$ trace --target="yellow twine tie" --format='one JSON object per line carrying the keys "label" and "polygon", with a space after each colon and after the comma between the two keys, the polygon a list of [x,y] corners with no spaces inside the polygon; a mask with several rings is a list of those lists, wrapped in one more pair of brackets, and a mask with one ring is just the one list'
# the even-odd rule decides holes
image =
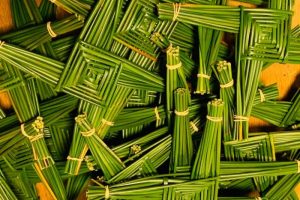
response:
{"label": "yellow twine tie", "polygon": [[28,135],[25,131],[24,124],[21,124],[21,131],[22,135],[23,135],[28,138],[31,143],[44,137],[44,135],[42,134],[40,134],[33,136]]}
{"label": "yellow twine tie", "polygon": [[181,4],[179,3],[173,3],[173,7],[174,11],[173,19],[171,20],[175,21],[178,17],[180,12],[181,6]]}
{"label": "yellow twine tie", "polygon": [[55,163],[52,157],[50,156],[45,156],[47,157],[43,157],[43,160],[42,158],[44,165],[44,167],[42,167],[42,166],[39,160],[38,159],[38,163],[40,166],[41,170],[45,169],[51,166],[52,165],[56,164]]}
{"label": "yellow twine tie", "polygon": [[234,84],[234,80],[231,80],[231,81],[225,84],[221,85],[220,84],[220,88],[228,88],[233,86]]}
{"label": "yellow twine tie", "polygon": [[156,106],[154,109],[155,114],[156,118],[157,121],[161,119],[158,111],[158,107]]}
{"label": "yellow twine tie", "polygon": [[297,161],[298,169],[297,173],[300,173],[300,161],[298,159]]}
{"label": "yellow twine tie", "polygon": [[262,90],[260,89],[258,89],[260,96],[260,101],[263,102],[265,101],[265,96]]}
{"label": "yellow twine tie", "polygon": [[185,116],[189,114],[189,109],[188,109],[184,111],[176,111],[175,109],[175,114],[178,116]]}
{"label": "yellow twine tie", "polygon": [[55,3],[56,3],[56,0],[50,0],[50,2]]}
{"label": "yellow twine tie", "polygon": [[85,132],[81,132],[82,136],[87,137],[89,137],[95,134],[95,128],[93,128],[90,130]]}
{"label": "yellow twine tie", "polygon": [[173,65],[169,65],[167,64],[166,66],[168,70],[174,70],[181,67],[182,65],[182,63],[180,62],[177,64]]}
{"label": "yellow twine tie", "polygon": [[31,143],[44,137],[44,135],[42,134],[37,134],[39,135],[31,136],[33,137],[29,139]]}
{"label": "yellow twine tie", "polygon": [[86,113],[82,113],[84,114],[81,114],[75,117],[75,119],[76,123],[81,124],[86,118]]}
{"label": "yellow twine tie", "polygon": [[241,121],[249,121],[249,117],[242,116],[234,115],[234,121],[238,121],[236,122]]}
{"label": "yellow twine tie", "polygon": [[69,156],[68,155],[67,160],[71,160],[81,162],[84,160],[80,158],[77,158],[73,157]]}
{"label": "yellow twine tie", "polygon": [[195,123],[191,121],[190,124],[194,131],[197,132],[200,130],[198,128],[195,124]]}
{"label": "yellow twine tie", "polygon": [[212,77],[206,74],[200,74],[202,73],[198,74],[197,73],[197,77],[201,78],[210,79]]}
{"label": "yellow twine tie", "polygon": [[103,118],[102,120],[101,120],[104,125],[113,126],[114,126],[114,122],[109,121]]}
{"label": "yellow twine tie", "polygon": [[105,188],[105,199],[109,199],[110,197],[110,193],[108,185],[106,185]]}
{"label": "yellow twine tie", "polygon": [[5,41],[0,41],[0,48],[4,46],[3,45],[5,44]]}
{"label": "yellow twine tie", "polygon": [[50,36],[53,38],[57,37],[57,35],[53,30],[51,27],[51,22],[47,22],[47,30]]}
{"label": "yellow twine tie", "polygon": [[262,200],[262,198],[260,197],[256,197],[256,200]]}
{"label": "yellow twine tie", "polygon": [[222,117],[218,117],[208,116],[207,114],[206,118],[211,121],[216,122],[220,122],[224,119]]}

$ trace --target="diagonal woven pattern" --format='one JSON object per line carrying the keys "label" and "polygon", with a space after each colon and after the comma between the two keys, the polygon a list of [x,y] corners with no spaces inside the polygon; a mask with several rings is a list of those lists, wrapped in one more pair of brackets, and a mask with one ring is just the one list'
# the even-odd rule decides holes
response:
{"label": "diagonal woven pattern", "polygon": [[112,90],[119,84],[129,87],[136,87],[141,86],[141,89],[147,89],[155,91],[163,91],[164,84],[162,78],[122,58],[105,51],[82,42],[79,45],[81,50],[78,52],[81,56],[82,64],[76,63],[77,67],[73,69],[71,73],[69,73],[64,84],[65,91],[85,100],[101,105],[106,105],[108,100],[107,98]]}

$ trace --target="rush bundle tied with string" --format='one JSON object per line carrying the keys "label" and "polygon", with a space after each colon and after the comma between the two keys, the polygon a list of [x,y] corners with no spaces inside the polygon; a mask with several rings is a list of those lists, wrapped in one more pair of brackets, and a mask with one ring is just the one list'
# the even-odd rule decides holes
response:
{"label": "rush bundle tied with string", "polygon": [[[11,27],[0,24],[0,199],[92,199],[151,199],[155,200],[168,199],[205,200],[228,199],[296,199],[297,193],[295,189],[300,182],[300,92],[297,84],[299,71],[295,72],[295,83],[284,92],[282,84],[261,79],[261,74],[267,74],[270,79],[279,80],[283,75],[289,77],[290,71],[298,66],[285,64],[300,64],[300,25],[292,27],[293,9],[297,13],[297,1],[288,0],[116,0],[11,0],[1,4],[0,13],[11,13],[11,17],[0,21],[11,23]],[[272,74],[273,63],[282,63],[275,68],[285,70],[283,74]],[[268,125],[261,127],[254,126],[253,117],[262,120]],[[8,99],[1,98],[5,92]]]}

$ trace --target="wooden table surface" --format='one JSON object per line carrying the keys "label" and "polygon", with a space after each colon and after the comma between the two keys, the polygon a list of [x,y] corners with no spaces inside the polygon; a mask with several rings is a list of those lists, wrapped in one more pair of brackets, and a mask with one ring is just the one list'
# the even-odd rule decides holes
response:
{"label": "wooden table surface", "polygon": [[[279,96],[280,100],[288,100],[292,94],[291,92],[300,87],[300,65],[290,64],[279,64],[277,63],[264,70],[261,76],[261,81],[266,85],[277,83],[279,90]],[[0,0],[0,35],[11,30],[13,26],[10,11],[9,0]],[[249,129],[256,131],[267,131],[270,125],[267,123],[258,119],[251,118],[250,122],[251,128]],[[300,24],[300,0],[295,0],[294,10],[294,14],[292,24],[293,27]],[[0,90],[0,107],[7,109],[11,108],[11,104],[7,94]],[[47,191],[45,189],[42,184],[37,184],[38,192],[41,199],[45,199],[50,200],[51,198]],[[242,3],[231,0],[227,3],[230,5],[238,5],[242,4],[247,7],[254,7],[251,5],[246,3]],[[296,189],[300,200],[300,184]],[[41,0],[35,0],[39,3]]]}

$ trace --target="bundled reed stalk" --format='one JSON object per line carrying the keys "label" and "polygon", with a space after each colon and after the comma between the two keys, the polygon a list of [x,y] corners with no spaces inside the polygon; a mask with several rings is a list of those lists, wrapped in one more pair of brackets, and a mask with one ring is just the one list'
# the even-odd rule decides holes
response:
{"label": "bundled reed stalk", "polygon": [[[198,26],[199,50],[199,67],[197,77],[197,87],[195,93],[202,94],[202,95],[206,93],[211,93],[210,83],[210,79],[212,72],[212,66],[216,61],[218,56],[218,52],[221,44],[221,40],[223,35],[223,31],[215,30],[201,26]],[[214,3],[222,3],[220,2],[215,2],[214,0]]]}
{"label": "bundled reed stalk", "polygon": [[[0,40],[3,40],[12,44],[16,44],[27,49],[31,51],[37,48],[41,45],[51,41],[52,39],[79,29],[83,27],[83,22],[78,20],[75,16],[70,16],[68,17],[58,21],[50,22],[50,21],[46,23],[37,25],[23,29],[10,33],[0,36]],[[53,56],[54,52],[52,52]]]}
{"label": "bundled reed stalk", "polygon": [[43,132],[44,127],[43,118],[38,117],[32,125],[35,131],[29,133],[25,131],[24,125],[21,126],[21,130],[23,135],[28,138],[32,146],[33,156],[35,161],[34,165],[36,172],[54,199],[67,199],[65,188],[54,161],[47,148],[44,138],[44,130]]}
{"label": "bundled reed stalk", "polygon": [[34,53],[28,51],[12,45],[8,44],[1,40],[0,45],[0,58],[9,63],[15,67],[48,84],[53,87],[57,84],[61,73],[64,68],[64,64],[60,62],[44,56]]}
{"label": "bundled reed stalk", "polygon": [[[180,59],[182,63],[183,70],[186,78],[190,78],[192,73],[196,66],[196,64],[193,59],[190,58],[188,53],[182,51],[181,45],[180,48],[181,50],[180,55]],[[171,43],[168,38],[167,38],[159,33],[160,32],[156,32],[151,35],[151,39],[155,44],[161,48],[163,52],[166,52],[168,47],[170,47]]]}
{"label": "bundled reed stalk", "polygon": [[[103,108],[86,102],[82,102],[82,106],[79,110],[86,113],[89,121],[93,122],[93,126],[96,130],[96,134],[99,140],[103,140],[106,136],[109,130],[114,124],[115,119],[124,107],[130,98],[132,94],[133,90],[132,89],[119,86],[114,90],[115,91],[110,93],[109,101],[107,106]],[[79,170],[84,157],[88,151],[88,147],[85,140],[80,133],[80,130],[77,124],[75,128],[72,141],[65,172],[76,175]],[[95,148],[94,152],[96,155],[97,151]],[[101,162],[101,160],[97,160],[97,162]]]}
{"label": "bundled reed stalk", "polygon": [[172,45],[171,45],[166,49],[167,62],[166,66],[167,70],[166,75],[167,73],[166,82],[166,100],[167,114],[169,123],[170,125],[171,119],[171,114],[174,110],[174,91],[178,88],[184,88],[188,89],[188,87],[182,68],[182,63],[180,60],[180,56],[179,47],[172,47]]}
{"label": "bundled reed stalk", "polygon": [[189,121],[189,111],[190,95],[188,90],[183,88],[179,88],[174,92],[175,108],[175,119],[173,131],[172,151],[171,155],[169,168],[171,173],[175,173],[180,172],[189,171],[192,162],[193,152],[193,147],[192,136]]}
{"label": "bundled reed stalk", "polygon": [[112,184],[127,180],[133,178],[137,176],[152,176],[156,174],[157,174],[157,168],[159,167],[163,164],[169,159],[171,148],[171,143],[172,139],[170,135],[168,135],[151,145],[150,150],[140,158],[129,165],[123,170],[107,181],[108,184]]}
{"label": "bundled reed stalk", "polygon": [[224,141],[230,141],[235,139],[233,136],[233,129],[234,123],[233,118],[235,107],[235,103],[234,94],[235,96],[234,81],[232,76],[232,72],[231,63],[224,61],[219,61],[216,67],[213,67],[215,75],[220,83],[220,97],[223,101],[224,103],[223,120],[222,130],[223,128],[223,137]]}
{"label": "bundled reed stalk", "polygon": [[[17,1],[17,8],[23,7],[23,6],[27,8],[21,11],[21,12],[13,6],[12,8],[12,12],[14,17],[13,20],[15,21],[16,27],[19,29],[24,27],[20,27],[21,24],[16,21],[20,18],[24,18],[25,16],[29,16],[29,18],[32,18],[34,24],[40,24],[44,22],[45,18],[42,16],[46,16],[53,14],[53,9],[49,8],[49,10],[39,9],[34,1],[30,0],[27,0],[23,1]],[[57,95],[53,88],[46,84],[40,81],[36,80],[35,79],[34,83],[36,86],[36,91],[39,95],[42,101],[43,100],[44,100],[52,97]],[[35,51],[52,58],[56,58],[56,56],[53,48],[52,47],[51,43],[46,41],[46,42],[40,44],[40,45],[36,46]],[[51,8],[51,4],[47,1],[47,2],[43,1],[40,8],[44,8],[48,9],[49,4]],[[40,39],[41,35],[36,38],[32,37],[31,38],[31,34],[30,34],[30,38],[26,38],[25,39],[29,40],[33,38],[36,40],[31,42],[34,42]],[[10,38],[10,39],[14,39],[23,38],[24,36],[19,34],[14,37]],[[22,43],[22,47],[28,47],[25,45],[31,45],[30,43],[24,44],[23,45],[24,41],[20,40],[17,44]],[[26,37],[28,37],[25,32],[25,38]],[[26,5],[22,5],[23,2]]]}
{"label": "bundled reed stalk", "polygon": [[219,99],[216,99],[208,103],[207,108],[208,112],[206,117],[208,118],[206,122],[204,132],[197,153],[191,174],[191,179],[197,179],[214,177],[219,176],[220,172],[220,168],[221,146],[221,132],[223,116],[223,109],[224,105],[223,101]]}
{"label": "bundled reed stalk", "polygon": [[[163,127],[159,129],[158,129],[143,136],[129,141],[121,144],[112,148],[112,150],[117,156],[118,157],[123,160],[123,163],[126,164],[131,163],[138,158],[147,153],[154,148],[155,148],[159,141],[167,135],[168,131],[168,127]],[[93,171],[99,169],[99,167],[95,161],[94,157],[91,155],[89,155],[85,157],[85,161],[87,162],[87,166],[90,166],[90,170]]]}
{"label": "bundled reed stalk", "polygon": [[76,123],[79,125],[81,133],[89,147],[94,158],[98,165],[102,171],[105,179],[109,179],[114,176],[114,175],[120,171],[125,168],[125,166],[122,162],[108,146],[102,141],[98,135],[96,135],[97,130],[91,126],[91,125],[87,120],[85,115],[79,115],[76,119]]}
{"label": "bundled reed stalk", "polygon": [[[24,122],[34,117],[38,114],[38,105],[37,94],[36,96],[37,91],[35,87],[35,80],[25,80],[25,77],[20,73],[18,69],[12,69],[15,72],[7,71],[7,75],[12,76],[17,76],[19,80],[19,84],[18,84],[13,87],[7,86],[9,87],[3,86],[8,92],[14,108],[19,118],[20,122]],[[30,24],[31,23],[41,23],[42,19],[41,13],[39,11],[37,6],[34,1],[30,0],[23,1],[11,1],[12,9],[12,13],[14,17],[13,20],[15,23],[17,30],[28,22],[25,21],[17,21],[21,18],[27,19],[27,18],[31,20]],[[45,54],[45,55],[52,56],[51,49],[52,49],[50,44],[46,44],[39,47],[39,50]],[[13,66],[3,61],[2,62],[3,65],[8,68],[13,68]],[[44,86],[47,91],[53,91],[47,86],[42,84],[38,84]],[[23,7],[26,9],[18,10]]]}

